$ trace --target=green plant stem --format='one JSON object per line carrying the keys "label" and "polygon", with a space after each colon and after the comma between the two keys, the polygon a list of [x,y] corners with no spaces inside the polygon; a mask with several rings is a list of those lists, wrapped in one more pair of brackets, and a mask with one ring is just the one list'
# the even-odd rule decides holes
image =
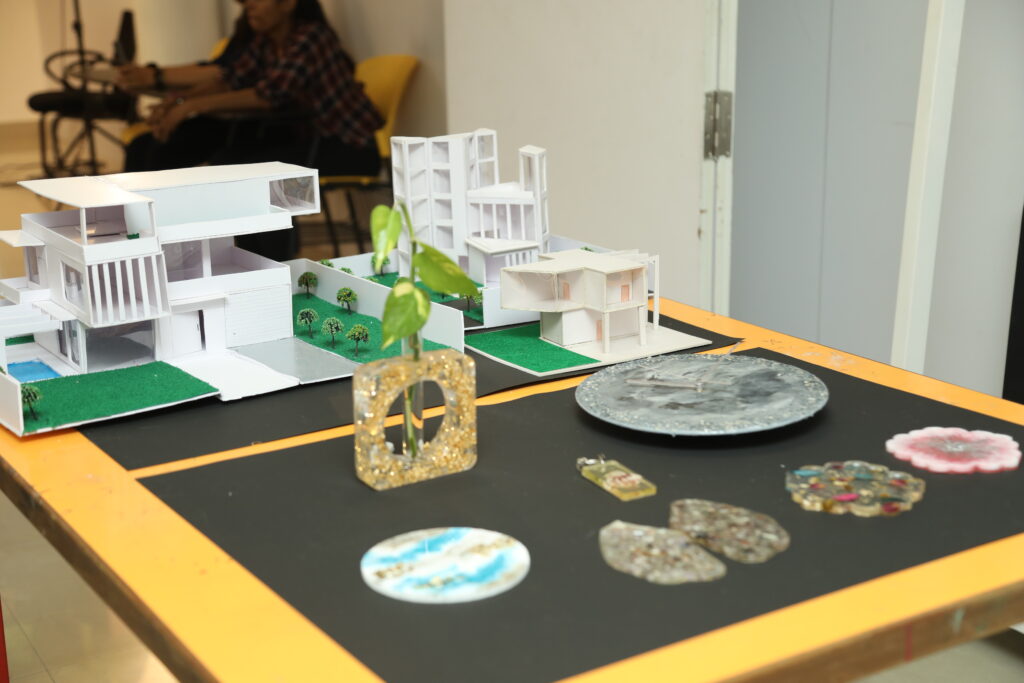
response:
{"label": "green plant stem", "polygon": [[[406,445],[406,454],[411,458],[416,458],[420,455],[419,448],[420,444],[417,438],[417,421],[422,429],[422,415],[416,415],[417,382],[405,388],[404,413],[404,422]],[[420,361],[421,345],[418,332],[405,338],[415,363]],[[409,230],[410,242],[410,259],[414,258],[417,252],[417,242],[413,234],[411,221],[405,205],[400,203]],[[415,286],[415,266],[411,266],[410,278]]]}

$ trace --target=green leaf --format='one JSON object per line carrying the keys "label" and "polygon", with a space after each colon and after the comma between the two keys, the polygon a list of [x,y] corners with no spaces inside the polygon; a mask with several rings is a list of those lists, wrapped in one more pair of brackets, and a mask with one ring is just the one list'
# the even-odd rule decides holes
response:
{"label": "green leaf", "polygon": [[397,246],[402,227],[402,217],[400,212],[383,205],[378,205],[371,211],[371,235],[374,247],[374,270],[379,271],[389,253]]}
{"label": "green leaf", "polygon": [[441,293],[471,296],[478,294],[478,289],[471,279],[464,273],[458,265],[442,252],[426,244],[420,244],[420,251],[413,257],[413,266],[416,270],[420,279],[430,288]]}
{"label": "green leaf", "polygon": [[381,348],[385,348],[401,338],[415,334],[425,325],[430,313],[430,300],[426,293],[414,286],[412,280],[403,277],[398,279],[392,289],[385,303],[382,325],[383,338]]}

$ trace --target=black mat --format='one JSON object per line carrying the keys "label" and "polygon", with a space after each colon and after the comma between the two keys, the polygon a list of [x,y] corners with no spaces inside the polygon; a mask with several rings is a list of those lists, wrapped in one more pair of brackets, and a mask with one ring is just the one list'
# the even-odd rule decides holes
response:
{"label": "black mat", "polygon": [[[350,437],[142,480],[145,485],[387,681],[548,681],[577,673],[929,560],[1024,531],[1024,472],[942,476],[911,470],[928,481],[925,497],[912,511],[895,518],[869,519],[806,512],[790,501],[783,487],[786,469],[838,459],[863,459],[906,469],[884,451],[884,441],[894,433],[933,424],[1007,432],[1022,442],[1024,428],[759,350],[755,354],[806,368],[826,381],[832,395],[824,411],[802,423],[763,434],[698,439],[649,436],[604,425],[578,410],[570,389],[479,410],[479,465],[469,472],[382,493],[374,492],[355,480]],[[679,497],[699,497],[747,506],[774,516],[792,534],[792,548],[762,566],[728,562],[728,576],[717,582],[669,587],[651,585],[607,568],[600,555],[596,534],[603,525],[615,519],[655,525],[666,524],[669,503]],[[529,547],[533,565],[524,583],[508,593],[482,602],[448,606],[417,606],[381,597],[362,584],[358,566],[362,553],[380,540],[405,531],[443,525],[473,525],[509,533]],[[621,460],[658,484],[658,496],[623,504],[576,474],[574,458],[601,452]]]}
{"label": "black mat", "polygon": [[[353,413],[350,378],[310,385],[227,403],[214,398],[83,427],[80,431],[125,468],[134,469],[284,438],[352,423]],[[477,391],[480,396],[544,381],[550,381],[552,377],[541,378],[471,352],[477,363]],[[738,340],[662,316],[662,326],[711,340],[711,344],[690,350],[696,352],[729,346]],[[440,393],[431,383],[424,398],[426,407],[442,404]],[[565,372],[557,377],[572,376],[593,370]]]}

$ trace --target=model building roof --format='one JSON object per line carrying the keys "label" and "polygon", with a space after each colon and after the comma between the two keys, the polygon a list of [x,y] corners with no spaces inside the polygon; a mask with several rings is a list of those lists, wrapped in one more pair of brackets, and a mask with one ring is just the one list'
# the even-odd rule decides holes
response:
{"label": "model building roof", "polygon": [[121,205],[153,201],[149,198],[129,191],[98,177],[83,176],[20,181],[19,184],[34,193],[65,205],[77,208],[89,208]]}
{"label": "model building roof", "polygon": [[137,191],[266,178],[267,180],[311,175],[309,168],[281,162],[260,163],[197,167],[147,172],[113,174],[99,177],[104,181],[111,183],[126,190]]}
{"label": "model building roof", "polygon": [[506,267],[505,270],[520,272],[553,273],[568,272],[574,270],[587,269],[604,273],[613,273],[633,270],[645,267],[643,263],[622,257],[591,252],[580,249],[575,249],[539,255],[542,259],[535,263]]}

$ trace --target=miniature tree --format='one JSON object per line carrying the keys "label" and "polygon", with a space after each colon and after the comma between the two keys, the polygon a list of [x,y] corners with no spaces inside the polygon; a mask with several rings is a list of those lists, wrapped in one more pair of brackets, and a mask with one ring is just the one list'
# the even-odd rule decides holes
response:
{"label": "miniature tree", "polygon": [[315,289],[318,283],[318,276],[314,273],[308,271],[301,274],[298,279],[298,286],[302,287],[306,289],[307,298],[311,298],[311,289]]}
{"label": "miniature tree", "polygon": [[312,338],[313,334],[312,326],[319,320],[319,315],[314,309],[308,308],[300,310],[297,315],[297,322],[301,325],[307,325],[310,338]]}
{"label": "miniature tree", "polygon": [[333,262],[329,259],[322,259],[318,261],[319,264],[327,266],[332,268],[334,267]]}
{"label": "miniature tree", "polygon": [[21,395],[23,404],[28,407],[33,419],[39,419],[33,406],[40,401],[42,397],[41,391],[34,384],[21,384]]}
{"label": "miniature tree", "polygon": [[343,267],[339,267],[339,271],[352,275],[354,274],[352,269],[347,267],[341,266]]}
{"label": "miniature tree", "polygon": [[465,306],[467,311],[481,306],[483,302],[483,293],[478,291],[477,293],[469,295],[463,295],[463,299],[465,302]]}
{"label": "miniature tree", "polygon": [[343,331],[344,328],[340,320],[334,317],[329,317],[325,319],[321,328],[321,333],[331,335],[331,343],[332,349],[335,345],[335,336]]}
{"label": "miniature tree", "polygon": [[385,255],[382,260],[378,264],[378,260],[375,258],[373,263],[374,267],[374,271],[379,275],[383,275],[385,267],[390,264],[390,257]]}
{"label": "miniature tree", "polygon": [[358,356],[360,342],[369,342],[369,331],[367,327],[361,324],[356,324],[350,329],[346,335],[346,338],[355,342],[355,352]]}
{"label": "miniature tree", "polygon": [[344,304],[348,310],[349,314],[353,313],[352,304],[358,301],[358,295],[350,288],[344,287],[338,290],[336,297],[339,304]]}

